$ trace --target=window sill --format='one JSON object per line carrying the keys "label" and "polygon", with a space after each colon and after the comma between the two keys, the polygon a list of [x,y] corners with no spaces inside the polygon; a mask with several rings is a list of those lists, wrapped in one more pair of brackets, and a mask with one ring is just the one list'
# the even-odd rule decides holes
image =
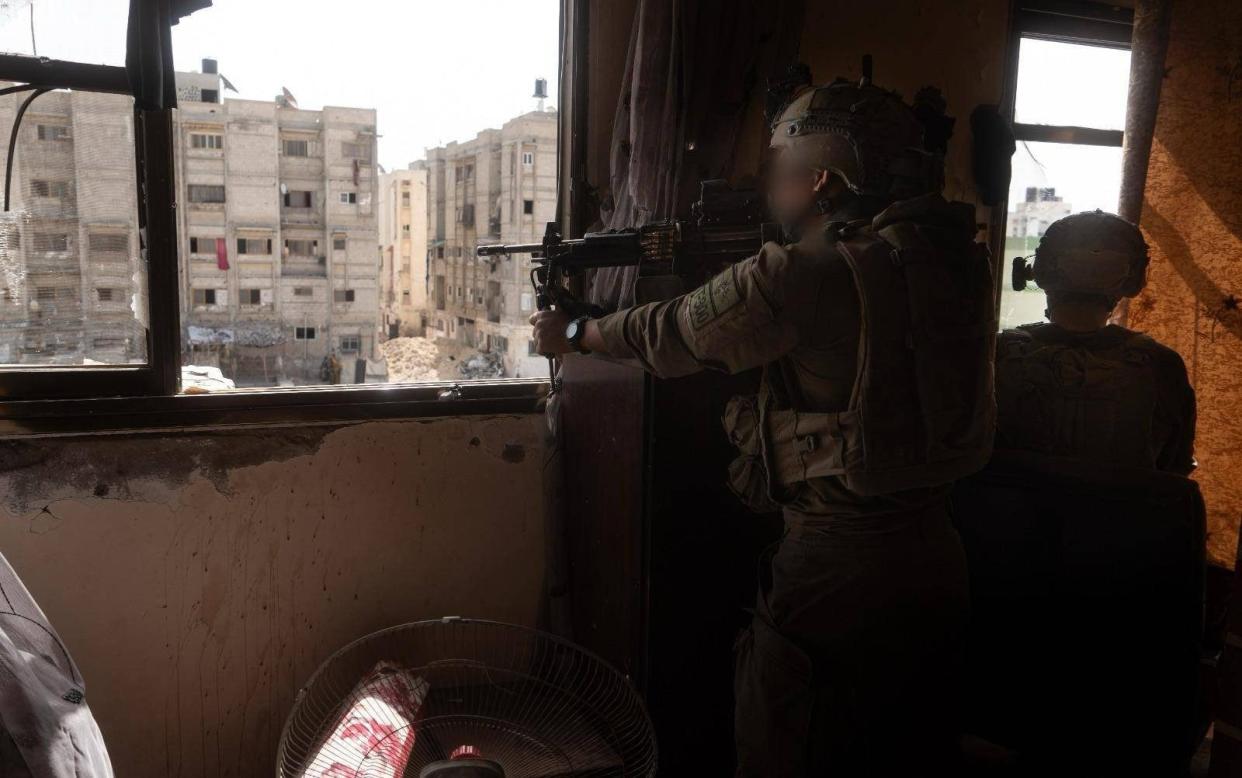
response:
{"label": "window sill", "polygon": [[333,386],[235,390],[216,393],[168,396],[0,402],[0,439],[260,427],[347,424],[367,421],[413,419],[474,415],[529,414],[538,412],[550,388],[547,380],[499,379],[491,381],[447,382],[416,384]]}

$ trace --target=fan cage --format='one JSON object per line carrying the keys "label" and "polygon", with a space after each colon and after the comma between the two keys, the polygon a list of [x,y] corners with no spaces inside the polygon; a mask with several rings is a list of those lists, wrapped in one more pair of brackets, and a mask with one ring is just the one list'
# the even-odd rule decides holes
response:
{"label": "fan cage", "polygon": [[[546,776],[655,776],[657,755],[653,728],[643,703],[630,682],[600,657],[560,638],[523,627],[491,621],[450,618],[395,626],[358,639],[336,652],[318,668],[298,694],[282,733],[277,759],[279,778],[300,778],[326,754],[327,740],[351,711],[366,710],[368,715],[388,722],[385,736],[369,741],[364,752],[373,760],[383,751],[407,762],[402,775],[416,777],[425,765],[448,758],[454,749],[467,744],[504,767],[507,778]],[[341,757],[357,777],[386,774],[354,753]]]}

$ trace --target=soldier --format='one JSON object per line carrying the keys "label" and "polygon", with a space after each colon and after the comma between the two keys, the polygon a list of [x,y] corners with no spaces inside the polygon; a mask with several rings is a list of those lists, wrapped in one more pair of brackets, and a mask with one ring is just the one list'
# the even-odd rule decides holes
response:
{"label": "soldier", "polygon": [[996,374],[999,415],[996,447],[1032,451],[1050,455],[1147,468],[1188,475],[1194,468],[1195,397],[1179,354],[1147,336],[1107,323],[1120,298],[1136,296],[1145,284],[1149,253],[1139,228],[1119,217],[1098,210],[1066,217],[1052,224],[1039,243],[1032,267],[1020,259],[1015,261],[1013,283],[1018,291],[1031,279],[1047,292],[1047,323],[1030,324],[1003,332],[998,341]]}
{"label": "soldier", "polygon": [[755,508],[782,507],[787,532],[764,570],[752,625],[737,642],[735,725],[740,775],[940,775],[955,752],[955,672],[968,607],[964,555],[945,508],[949,482],[982,466],[989,458],[994,418],[990,364],[995,335],[992,281],[986,251],[975,244],[974,208],[942,199],[943,158],[925,148],[925,127],[901,98],[864,80],[814,88],[804,84],[786,100],[772,125],[773,158],[768,189],[770,207],[795,243],[771,244],[687,295],[589,320],[546,311],[531,317],[540,353],[588,351],[635,359],[657,376],[674,377],[708,368],[735,372],[763,366],[760,394],[731,401],[725,428],[741,453],[728,474],[734,491]]}

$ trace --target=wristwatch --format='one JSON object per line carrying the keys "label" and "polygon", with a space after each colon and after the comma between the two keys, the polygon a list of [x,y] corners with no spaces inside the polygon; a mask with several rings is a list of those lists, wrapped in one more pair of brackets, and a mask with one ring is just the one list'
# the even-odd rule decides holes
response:
{"label": "wristwatch", "polygon": [[590,351],[582,346],[581,341],[586,329],[586,322],[590,320],[590,316],[581,316],[570,321],[565,330],[565,336],[571,347],[580,353],[589,355]]}

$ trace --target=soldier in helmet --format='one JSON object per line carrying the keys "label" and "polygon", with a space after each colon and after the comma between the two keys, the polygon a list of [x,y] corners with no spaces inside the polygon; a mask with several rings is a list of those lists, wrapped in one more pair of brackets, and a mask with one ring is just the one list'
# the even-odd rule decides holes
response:
{"label": "soldier in helmet", "polygon": [[[990,364],[995,338],[992,283],[986,251],[975,243],[974,208],[941,197],[947,121],[942,107],[925,121],[896,95],[864,80],[811,87],[808,78],[784,96],[771,124],[773,159],[767,182],[770,207],[793,242],[772,244],[687,295],[665,302],[637,306],[590,321],[542,311],[531,318],[540,353],[595,352],[636,360],[657,376],[674,377],[708,369],[734,372],[763,367],[760,393],[734,399],[726,412],[725,429],[740,453],[728,476],[735,493],[755,508],[783,510],[787,533],[764,568],[752,626],[736,644],[736,730],[740,775],[942,775],[955,750],[955,671],[967,607],[965,559],[945,506],[949,483],[987,462],[995,419]],[[940,95],[926,89],[921,96],[934,105]]]}
{"label": "soldier in helmet", "polygon": [[998,341],[996,374],[999,415],[996,447],[1033,451],[1044,454],[1153,469],[1187,475],[1194,469],[1195,397],[1179,354],[1148,337],[1107,322],[1120,299],[1137,295],[1145,285],[1149,251],[1138,228],[1120,217],[1097,210],[1068,216],[1052,224],[1039,243],[1032,267],[1020,259],[1015,261],[1013,283],[1019,291],[1032,279],[1047,293],[1047,322],[1027,325],[1003,332]]}

